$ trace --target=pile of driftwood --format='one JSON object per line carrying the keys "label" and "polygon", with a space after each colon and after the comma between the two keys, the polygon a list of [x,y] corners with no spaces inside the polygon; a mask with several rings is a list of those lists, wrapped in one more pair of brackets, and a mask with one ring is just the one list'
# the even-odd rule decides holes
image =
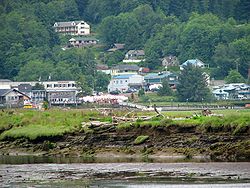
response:
{"label": "pile of driftwood", "polygon": [[90,118],[90,122],[82,122],[82,127],[85,127],[90,128],[94,130],[101,130],[105,129],[105,131],[108,131],[121,123],[128,122],[134,122],[138,120],[145,121],[151,120],[152,118],[157,117],[161,117],[165,118],[166,117],[162,114],[154,107],[154,109],[156,113],[156,115],[148,116],[134,116],[133,111],[134,113],[135,109],[130,111],[126,114],[123,116],[117,116],[114,114],[112,109],[102,109],[94,108],[103,116],[111,116],[112,118],[112,122],[107,122],[99,121],[99,119],[97,118]]}
{"label": "pile of driftwood", "polygon": [[[118,116],[114,114],[113,109],[102,109],[94,108],[103,116],[110,116],[112,117],[112,121],[110,122],[104,122],[97,118],[92,118],[88,119],[91,121],[87,122],[82,122],[82,127],[86,127],[97,131],[110,131],[111,129],[115,129],[116,126],[122,123],[129,122],[136,122],[137,120],[144,121],[148,121],[156,117],[161,117],[165,118],[165,116],[158,111],[156,107],[157,106],[154,106],[154,110],[156,114],[151,116],[135,116],[133,112],[135,111],[135,109],[130,111],[126,114],[123,116]],[[221,117],[224,115],[222,114],[215,114],[210,111],[212,110],[206,109],[201,111],[201,114],[195,114],[191,116],[183,118],[173,118],[173,120],[179,120],[190,119],[194,117],[201,116],[217,116]]]}

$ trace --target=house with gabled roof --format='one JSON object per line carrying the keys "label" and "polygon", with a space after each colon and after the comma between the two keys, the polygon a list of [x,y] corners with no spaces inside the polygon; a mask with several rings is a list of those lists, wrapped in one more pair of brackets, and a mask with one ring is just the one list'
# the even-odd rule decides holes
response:
{"label": "house with gabled roof", "polygon": [[0,103],[2,106],[15,107],[21,107],[23,106],[25,101],[29,101],[31,98],[29,96],[22,92],[17,90],[18,89],[0,89]]}
{"label": "house with gabled roof", "polygon": [[200,60],[198,59],[192,59],[185,61],[181,66],[180,64],[180,69],[183,70],[184,68],[184,66],[191,65],[197,67],[204,68],[208,68],[209,66],[210,65],[206,64]]}
{"label": "house with gabled roof", "polygon": [[162,66],[166,68],[169,67],[175,66],[179,66],[179,61],[177,57],[172,55],[168,55],[170,56],[167,56],[161,59],[162,65]]}
{"label": "house with gabled roof", "polygon": [[88,24],[84,21],[71,21],[67,22],[55,22],[53,26],[55,30],[55,32],[65,35],[74,35],[78,36],[85,35],[89,35],[90,33],[90,25]]}
{"label": "house with gabled roof", "polygon": [[145,83],[149,86],[155,84],[162,84],[163,80],[166,79],[167,79],[168,82],[171,87],[175,88],[178,83],[178,75],[174,73],[167,71],[163,71],[165,72],[154,73],[150,73],[144,76]]}
{"label": "house with gabled roof", "polygon": [[106,51],[110,52],[114,52],[118,50],[123,50],[125,45],[126,44],[120,43],[114,43],[111,47],[111,48]]}
{"label": "house with gabled roof", "polygon": [[145,54],[144,50],[129,50],[125,55],[125,57],[123,61],[124,63],[128,63],[130,62],[134,63],[138,63],[142,61],[145,61]]}

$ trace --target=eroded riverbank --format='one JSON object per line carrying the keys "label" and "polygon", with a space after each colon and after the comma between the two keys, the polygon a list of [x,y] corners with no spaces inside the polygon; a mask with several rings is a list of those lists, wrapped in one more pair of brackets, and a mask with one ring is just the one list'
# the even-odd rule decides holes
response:
{"label": "eroded riverbank", "polygon": [[134,158],[159,159],[162,158],[184,158],[189,159],[200,158],[209,159],[212,161],[250,161],[250,136],[249,117],[250,111],[246,110],[236,111],[225,111],[218,116],[202,116],[194,112],[195,116],[190,116],[191,111],[187,117],[187,112],[169,112],[159,115],[154,113],[123,111],[112,111],[112,109],[104,109],[111,114],[105,116],[101,110],[91,110],[70,110],[66,112],[61,110],[51,110],[43,112],[19,110],[21,111],[4,111],[0,113],[1,118],[0,125],[0,155],[35,155],[57,157],[64,157],[71,156],[76,157],[99,158],[125,158],[123,157]]}
{"label": "eroded riverbank", "polygon": [[[60,137],[42,138],[35,140],[31,140],[23,138],[1,141],[0,144],[0,153],[3,155],[30,155],[51,156],[62,157],[69,156],[95,158],[122,158],[126,157],[131,158],[147,158],[156,159],[179,158],[183,159],[198,158],[208,159],[214,161],[249,161],[250,157],[250,145],[249,134],[233,135],[229,132],[212,132],[206,133],[200,132],[193,126],[185,127],[149,127],[131,128],[120,130],[114,129],[103,132],[103,130],[90,133],[81,133],[67,134]],[[147,139],[138,144],[134,142],[140,135],[147,135]]]}

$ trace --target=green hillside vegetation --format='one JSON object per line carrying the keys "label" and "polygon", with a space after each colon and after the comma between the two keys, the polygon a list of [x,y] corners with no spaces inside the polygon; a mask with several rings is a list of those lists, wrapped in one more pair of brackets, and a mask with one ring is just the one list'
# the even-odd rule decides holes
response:
{"label": "green hillside vegetation", "polygon": [[[249,0],[233,0],[229,1],[211,0],[183,0],[179,1],[169,0],[160,0],[154,1],[142,0],[114,1],[98,0],[58,0],[26,1],[4,0],[0,2],[0,78],[5,78],[22,81],[39,80],[47,80],[50,75],[52,80],[77,80],[84,75],[90,88],[96,80],[95,63],[106,63],[110,65],[118,63],[122,58],[126,51],[130,49],[144,49],[146,54],[146,60],[142,65],[154,69],[158,69],[160,65],[160,58],[170,55],[176,55],[182,63],[188,59],[198,58],[208,64],[211,69],[211,76],[217,78],[225,78],[230,70],[238,68],[241,75],[246,78],[250,60],[250,33],[249,14],[250,4]],[[101,41],[102,47],[92,47],[85,49],[78,49],[62,50],[61,48],[66,45],[67,37],[63,37],[55,33],[52,26],[57,21],[71,21],[73,20],[86,20],[91,26],[93,35]],[[125,51],[111,55],[104,52],[114,43],[125,43]]]}

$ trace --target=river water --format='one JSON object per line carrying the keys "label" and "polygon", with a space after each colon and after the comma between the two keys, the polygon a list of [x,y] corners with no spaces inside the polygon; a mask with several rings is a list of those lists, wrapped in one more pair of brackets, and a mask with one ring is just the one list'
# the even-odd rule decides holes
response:
{"label": "river water", "polygon": [[84,187],[99,188],[103,187],[120,188],[174,188],[192,188],[196,187],[204,188],[213,187],[217,188],[226,187],[232,188],[245,187],[250,187],[250,162],[245,162],[226,163],[218,162],[165,162],[157,163],[134,161],[118,161],[101,163],[93,160],[89,160],[63,159],[36,157],[27,157],[18,156],[14,157],[8,156],[0,156],[0,187]]}

